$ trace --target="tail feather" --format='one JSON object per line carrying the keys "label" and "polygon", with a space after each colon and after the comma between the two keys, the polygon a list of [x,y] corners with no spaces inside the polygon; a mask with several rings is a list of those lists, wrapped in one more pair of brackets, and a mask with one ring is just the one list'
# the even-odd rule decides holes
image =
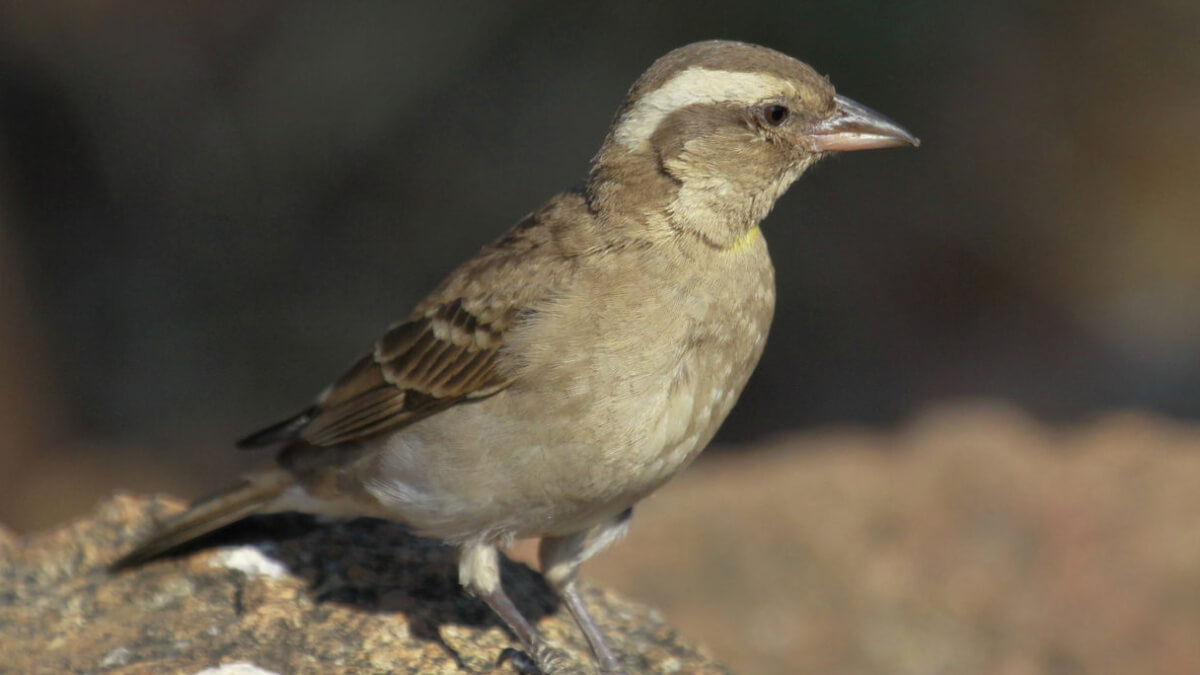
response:
{"label": "tail feather", "polygon": [[267,505],[296,480],[289,471],[281,469],[274,469],[249,476],[240,484],[204,499],[191,506],[188,510],[166,523],[157,531],[141,542],[131,551],[110,565],[110,572],[137,566],[201,536],[254,514],[262,512]]}
{"label": "tail feather", "polygon": [[249,450],[282,443],[294,440],[311,422],[318,412],[318,408],[314,405],[295,415],[240,439],[236,444],[238,448]]}

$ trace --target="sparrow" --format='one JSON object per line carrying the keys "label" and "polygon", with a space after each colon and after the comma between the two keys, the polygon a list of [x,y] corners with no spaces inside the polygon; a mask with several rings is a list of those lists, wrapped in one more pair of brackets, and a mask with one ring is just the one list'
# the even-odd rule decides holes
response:
{"label": "sparrow", "polygon": [[842,95],[810,66],[770,48],[731,41],[703,41],[675,49],[656,61],[634,82],[582,184],[553,197],[452,273],[303,411],[239,441],[240,448],[279,447],[274,464],[176,517],[114,564],[115,569],[142,563],[208,532],[254,514],[293,511],[342,517],[372,516],[400,521],[417,533],[457,546],[459,583],[494,609],[536,667],[547,674],[563,668],[565,656],[545,644],[503,589],[497,550],[518,538],[538,537],[541,572],[584,633],[601,672],[620,672],[621,664],[589,613],[575,582],[580,564],[625,534],[635,505],[687,466],[709,442],[737,400],[762,353],[775,306],[774,272],[760,224],[791,183],[828,153],[920,144],[915,137],[884,116]]}

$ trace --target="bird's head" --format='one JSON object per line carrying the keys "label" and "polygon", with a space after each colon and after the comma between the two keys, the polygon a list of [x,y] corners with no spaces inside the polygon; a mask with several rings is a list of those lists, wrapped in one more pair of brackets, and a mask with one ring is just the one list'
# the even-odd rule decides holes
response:
{"label": "bird's head", "polygon": [[600,209],[609,204],[636,204],[646,212],[666,213],[672,228],[691,231],[717,246],[730,245],[767,215],[777,199],[810,166],[827,153],[919,144],[916,138],[884,116],[836,93],[827,79],[802,62],[765,47],[730,41],[705,41],[681,47],[660,58],[634,83],[593,165],[589,186]]}

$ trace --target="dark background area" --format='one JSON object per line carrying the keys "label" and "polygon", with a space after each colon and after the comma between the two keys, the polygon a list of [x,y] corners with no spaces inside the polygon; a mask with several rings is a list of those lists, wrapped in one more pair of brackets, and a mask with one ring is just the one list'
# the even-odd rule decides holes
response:
{"label": "dark background area", "polygon": [[920,150],[858,153],[829,160],[799,181],[765,224],[780,283],[778,315],[763,362],[718,441],[743,445],[777,432],[828,424],[892,424],[935,402],[978,397],[1006,399],[1048,421],[1085,419],[1107,409],[1136,407],[1186,419],[1200,415],[1200,112],[1200,9],[1189,3],[1058,2],[620,3],[319,3],[315,2],[95,3],[67,0],[53,3],[0,1],[0,428],[0,520],[19,528],[52,523],[115,486],[201,493],[237,470],[231,439],[302,406],[448,271],[552,194],[582,177],[625,90],[654,59],[682,43],[716,37],[759,42],[800,58],[830,76],[839,91],[890,115],[923,139]]}

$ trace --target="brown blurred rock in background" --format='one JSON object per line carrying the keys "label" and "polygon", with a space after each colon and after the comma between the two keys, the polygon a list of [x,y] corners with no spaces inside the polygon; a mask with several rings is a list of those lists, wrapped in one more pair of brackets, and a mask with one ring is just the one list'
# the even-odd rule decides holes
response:
{"label": "brown blurred rock in background", "polygon": [[1112,414],[1075,427],[1045,428],[1006,406],[978,405],[932,411],[892,434],[848,427],[772,438],[749,452],[712,457],[640,506],[629,538],[588,565],[589,578],[659,608],[685,633],[698,639],[738,672],[758,674],[831,673],[879,674],[970,673],[981,675],[1150,673],[1180,675],[1200,672],[1200,489],[1200,428],[1135,413]]}

